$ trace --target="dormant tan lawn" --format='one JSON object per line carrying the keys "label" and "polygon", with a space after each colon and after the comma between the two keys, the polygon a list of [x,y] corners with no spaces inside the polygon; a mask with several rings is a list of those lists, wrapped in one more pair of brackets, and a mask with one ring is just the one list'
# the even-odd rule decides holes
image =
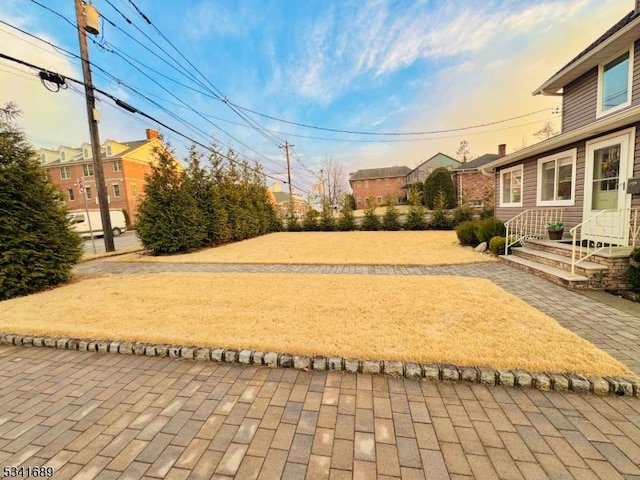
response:
{"label": "dormant tan lawn", "polygon": [[138,261],[206,263],[329,264],[361,264],[431,265],[460,264],[495,261],[494,257],[488,254],[479,254],[470,248],[460,246],[454,231],[405,231],[391,232],[382,231],[378,232],[289,232],[275,233],[232,244],[202,250],[194,253],[166,256],[155,256],[135,254],[114,257],[112,261]]}
{"label": "dormant tan lawn", "polygon": [[42,334],[83,338],[186,344],[215,347],[244,348],[300,354],[336,355],[364,359],[410,360],[420,362],[448,362],[460,365],[489,366],[500,368],[520,368],[532,371],[569,372],[591,375],[633,375],[627,368],[593,345],[561,327],[553,320],[487,280],[446,276],[390,276],[283,274],[165,274],[93,278],[27,297],[0,302],[0,331],[24,334]]}

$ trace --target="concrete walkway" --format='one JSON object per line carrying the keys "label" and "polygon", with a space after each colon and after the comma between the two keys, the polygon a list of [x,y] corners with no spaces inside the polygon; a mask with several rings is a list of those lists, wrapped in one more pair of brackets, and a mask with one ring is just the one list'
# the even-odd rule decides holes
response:
{"label": "concrete walkway", "polygon": [[[554,478],[640,480],[640,400],[636,398],[586,395],[457,383],[434,383],[382,376],[318,372],[160,358],[0,345],[0,466],[53,466],[56,479],[167,478],[302,479],[306,478],[507,479]],[[640,375],[640,319],[615,307],[498,263],[440,267],[148,264],[96,261],[78,265],[77,272],[91,275],[148,273],[168,271],[277,272],[401,275],[462,275],[488,278],[623,361]]]}

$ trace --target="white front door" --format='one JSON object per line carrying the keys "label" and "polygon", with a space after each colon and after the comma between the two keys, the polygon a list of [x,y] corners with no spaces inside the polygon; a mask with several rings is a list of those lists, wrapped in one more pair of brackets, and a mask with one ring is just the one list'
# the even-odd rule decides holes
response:
{"label": "white front door", "polygon": [[583,230],[583,238],[605,245],[628,245],[628,220],[630,211],[631,195],[626,192],[628,180],[633,175],[633,157],[635,133],[635,127],[587,142],[586,147],[585,183],[583,220],[593,219],[585,223]]}

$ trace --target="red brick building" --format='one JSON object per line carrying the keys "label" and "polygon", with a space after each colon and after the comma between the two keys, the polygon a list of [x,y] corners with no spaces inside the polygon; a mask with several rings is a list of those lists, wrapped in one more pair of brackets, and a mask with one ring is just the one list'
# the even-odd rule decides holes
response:
{"label": "red brick building", "polygon": [[505,154],[506,145],[499,145],[499,154],[485,154],[471,161],[464,163],[453,169],[453,173],[452,178],[455,186],[459,205],[464,198],[472,207],[483,208],[485,199],[493,198],[495,187],[495,176],[493,172],[483,172],[483,166]]}
{"label": "red brick building", "polygon": [[[154,161],[153,148],[161,142],[156,131],[147,128],[146,139],[129,142],[117,142],[109,139],[101,145],[101,150],[105,181],[107,187],[109,208],[127,211],[132,222],[136,220],[139,204],[144,193],[145,175],[151,173],[151,166]],[[57,149],[40,149],[37,153],[48,178],[61,190],[66,205],[69,210],[85,209],[85,196],[89,210],[98,210],[97,188],[94,174],[91,144],[85,143],[77,148],[62,146]],[[78,178],[83,178],[86,188],[85,194],[80,194],[77,183]]]}
{"label": "red brick building", "polygon": [[412,170],[405,166],[394,166],[394,167],[367,169],[359,170],[351,174],[349,181],[356,203],[356,209],[362,209],[367,208],[367,199],[372,198],[376,205],[383,205],[389,195],[398,203],[406,203],[407,190],[406,192],[407,176]]}

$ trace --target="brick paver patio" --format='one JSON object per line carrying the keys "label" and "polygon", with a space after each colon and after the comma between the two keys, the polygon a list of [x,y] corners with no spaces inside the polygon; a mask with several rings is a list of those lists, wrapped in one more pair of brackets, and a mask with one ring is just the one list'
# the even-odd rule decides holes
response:
{"label": "brick paver patio", "polygon": [[151,357],[114,355],[2,345],[0,351],[0,466],[54,466],[56,479],[79,478],[165,478],[169,479],[232,478],[246,479],[361,478],[506,478],[640,478],[640,401],[636,398],[605,397],[477,385],[434,383],[381,376],[303,371]]}
{"label": "brick paver patio", "polygon": [[[0,466],[53,466],[56,479],[77,478],[169,479],[230,478],[246,479],[371,478],[505,478],[640,479],[640,399],[623,397],[586,395],[457,383],[435,383],[382,376],[304,371],[219,363],[0,345]],[[640,318],[504,265],[486,264],[442,267],[141,264],[96,261],[77,266],[77,272],[93,274],[116,273],[125,274],[168,271],[265,272],[420,275],[451,274],[489,278],[629,365],[640,375]]]}

